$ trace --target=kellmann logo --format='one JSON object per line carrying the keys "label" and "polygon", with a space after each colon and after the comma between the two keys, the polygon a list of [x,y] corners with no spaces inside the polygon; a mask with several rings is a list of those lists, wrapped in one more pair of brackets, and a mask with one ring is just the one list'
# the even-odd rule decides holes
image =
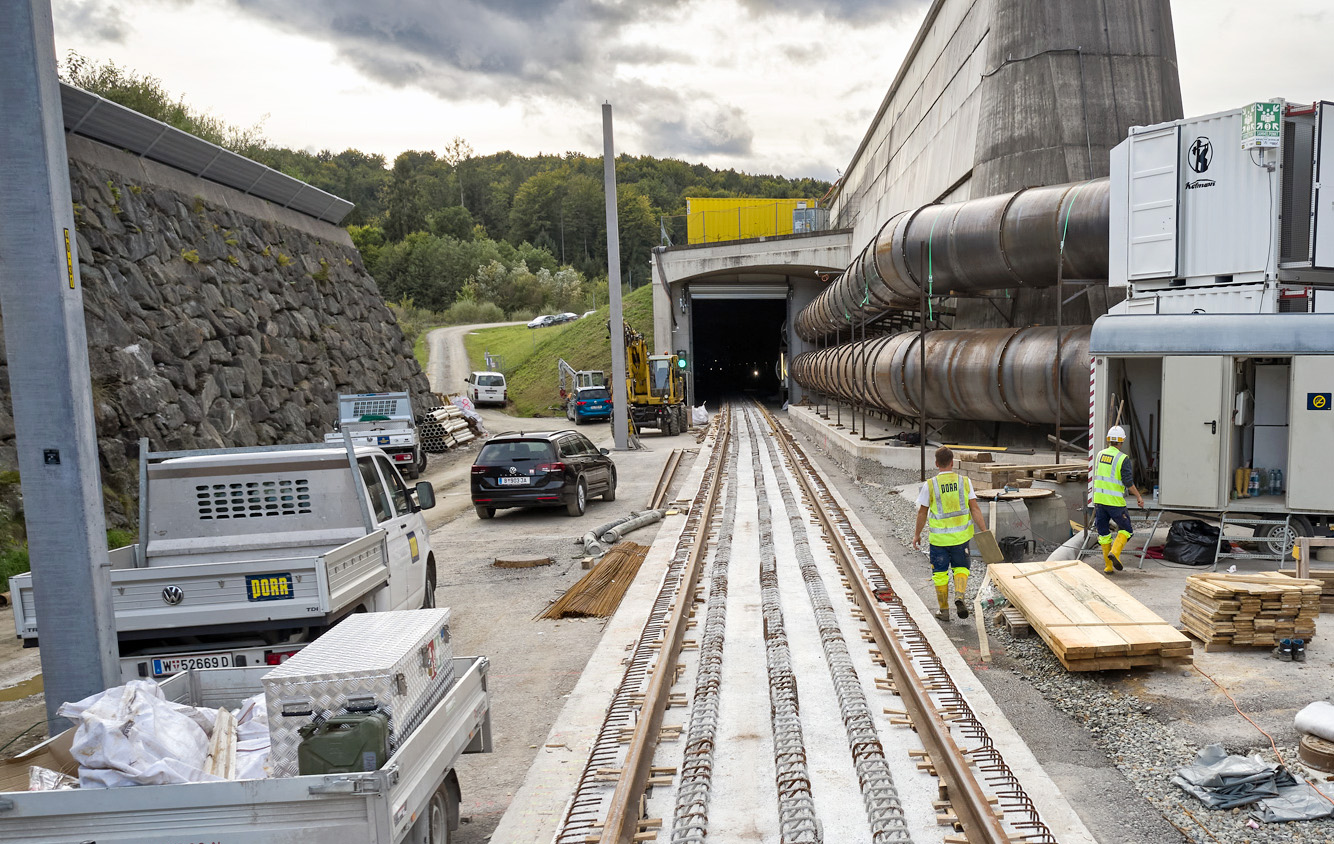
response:
{"label": "kellmann logo", "polygon": [[1211,141],[1206,137],[1202,136],[1195,139],[1188,151],[1188,165],[1195,173],[1203,173],[1207,171],[1213,158],[1213,151]]}

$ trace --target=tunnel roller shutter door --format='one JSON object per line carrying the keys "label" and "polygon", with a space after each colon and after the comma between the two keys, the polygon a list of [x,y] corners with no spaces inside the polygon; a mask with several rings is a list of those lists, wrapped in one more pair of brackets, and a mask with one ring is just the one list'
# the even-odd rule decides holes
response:
{"label": "tunnel roller shutter door", "polygon": [[790,287],[786,284],[717,284],[715,285],[691,285],[689,292],[691,299],[711,300],[726,299],[787,299]]}

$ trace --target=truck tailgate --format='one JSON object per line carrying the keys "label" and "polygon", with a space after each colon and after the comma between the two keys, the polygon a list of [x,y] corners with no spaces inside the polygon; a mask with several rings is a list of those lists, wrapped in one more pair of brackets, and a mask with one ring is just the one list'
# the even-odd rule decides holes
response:
{"label": "truck tailgate", "polygon": [[[110,572],[117,631],[121,632],[169,630],[281,620],[306,621],[337,613],[388,579],[389,569],[384,547],[384,530],[379,530],[318,556],[299,556],[260,560],[193,563],[114,569]],[[15,583],[16,626],[21,637],[30,638],[37,635],[37,620],[30,576],[10,579]]]}
{"label": "truck tailgate", "polygon": [[0,840],[40,844],[178,844],[203,841],[225,844],[391,844],[402,840],[446,771],[452,769],[462,752],[484,752],[490,749],[489,705],[486,686],[487,660],[481,657],[455,659],[456,683],[380,772],[227,782],[45,792],[10,792],[0,794]]}

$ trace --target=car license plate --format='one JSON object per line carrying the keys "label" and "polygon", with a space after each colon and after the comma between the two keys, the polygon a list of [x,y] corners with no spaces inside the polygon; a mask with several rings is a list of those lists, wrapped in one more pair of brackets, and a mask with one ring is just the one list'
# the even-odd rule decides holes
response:
{"label": "car license plate", "polygon": [[233,663],[232,654],[190,654],[152,660],[152,672],[155,677],[166,676],[193,669],[232,667]]}
{"label": "car license plate", "polygon": [[517,477],[503,477],[499,479],[499,485],[511,486],[528,485],[530,481],[529,477],[523,476]]}

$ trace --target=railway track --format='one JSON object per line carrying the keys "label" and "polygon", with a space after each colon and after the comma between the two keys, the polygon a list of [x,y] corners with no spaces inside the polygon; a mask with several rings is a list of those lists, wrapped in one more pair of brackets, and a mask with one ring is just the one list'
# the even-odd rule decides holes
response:
{"label": "railway track", "polygon": [[936,655],[822,478],[791,437],[760,406],[725,407],[717,422],[707,468],[646,624],[624,661],[624,672],[555,837],[557,844],[735,841],[819,842],[935,842],[983,844],[1056,841]]}

